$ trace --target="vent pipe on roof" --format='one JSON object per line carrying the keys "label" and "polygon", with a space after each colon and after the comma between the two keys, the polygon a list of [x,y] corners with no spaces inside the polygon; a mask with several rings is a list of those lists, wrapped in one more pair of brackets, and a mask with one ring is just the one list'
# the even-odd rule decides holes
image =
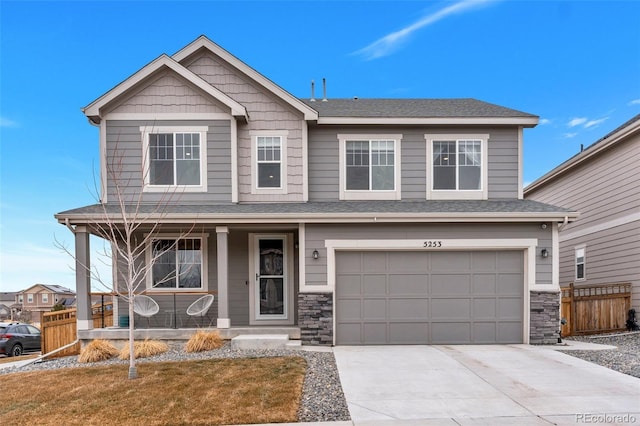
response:
{"label": "vent pipe on roof", "polygon": [[327,102],[326,89],[326,78],[323,78],[323,97],[322,102]]}
{"label": "vent pipe on roof", "polygon": [[315,96],[315,84],[314,80],[311,80],[311,95],[310,102],[314,102],[316,101]]}
{"label": "vent pipe on roof", "polygon": [[582,143],[580,146],[580,152],[583,152],[584,150],[584,146]]}

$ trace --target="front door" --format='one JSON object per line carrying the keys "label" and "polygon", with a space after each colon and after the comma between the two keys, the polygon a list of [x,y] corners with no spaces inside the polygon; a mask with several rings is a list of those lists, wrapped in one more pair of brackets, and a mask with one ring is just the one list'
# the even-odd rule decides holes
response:
{"label": "front door", "polygon": [[262,234],[254,235],[252,241],[253,251],[253,273],[255,280],[252,287],[252,300],[253,322],[267,324],[290,323],[292,315],[292,283],[290,283],[291,265],[289,242],[289,234]]}

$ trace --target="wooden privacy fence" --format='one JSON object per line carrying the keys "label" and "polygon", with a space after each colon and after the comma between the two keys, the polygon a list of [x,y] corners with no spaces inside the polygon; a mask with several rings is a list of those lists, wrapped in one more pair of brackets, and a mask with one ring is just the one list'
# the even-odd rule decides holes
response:
{"label": "wooden privacy fence", "polygon": [[625,330],[628,312],[631,306],[631,283],[619,283],[583,286],[577,287],[572,283],[567,287],[561,288],[562,295],[561,302],[561,318],[566,319],[567,323],[562,326],[562,336],[590,334]]}
{"label": "wooden privacy fence", "polygon": [[[66,310],[43,313],[41,319],[41,352],[45,354],[71,343],[77,338],[77,327],[76,308]],[[94,328],[102,328],[113,325],[113,304],[110,302],[92,307],[93,325]],[[57,357],[67,356],[79,354],[80,350],[80,342],[73,346],[53,355]]]}

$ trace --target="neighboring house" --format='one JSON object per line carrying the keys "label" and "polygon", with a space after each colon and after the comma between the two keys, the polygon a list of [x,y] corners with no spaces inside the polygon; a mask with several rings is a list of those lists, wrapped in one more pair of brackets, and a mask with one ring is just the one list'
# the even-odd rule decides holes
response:
{"label": "neighboring house", "polygon": [[[146,283],[145,293],[160,301],[162,313],[171,310],[172,297],[182,311],[194,293],[217,293],[212,312],[219,330],[296,329],[305,344],[556,343],[560,305],[555,254],[558,224],[575,219],[576,212],[522,198],[522,131],[539,123],[534,115],[472,99],[298,99],[203,36],[172,56],[162,55],[83,109],[90,122],[100,128],[102,204],[57,213],[56,220],[74,230],[77,256],[78,330],[83,337],[91,338],[90,280],[82,265],[90,265],[89,235],[105,222],[104,206],[111,220],[119,220],[117,176],[125,180],[124,196],[143,200],[139,214],[149,214],[160,222],[155,241],[147,248],[149,259],[154,251],[174,244],[177,233],[197,224],[192,235],[179,240],[171,256],[164,256]],[[108,174],[114,162],[123,168],[116,174]],[[119,304],[118,315],[126,314],[126,306]],[[175,270],[189,271],[175,279]],[[174,280],[161,280],[173,271]]]}
{"label": "neighboring house", "polygon": [[40,321],[41,313],[52,311],[53,306],[61,302],[66,299],[75,297],[75,292],[67,288],[57,285],[36,284],[28,288],[17,293],[15,297],[15,303],[21,305],[21,318],[25,320],[30,320],[36,322]]}
{"label": "neighboring house", "polygon": [[524,192],[527,199],[550,203],[579,211],[581,216],[577,221],[562,227],[559,236],[560,248],[560,282],[563,287],[573,282],[577,286],[627,282],[632,284],[632,306],[640,311],[640,114],[636,116],[526,187]]}
{"label": "neighboring house", "polygon": [[12,320],[12,311],[11,307],[15,302],[17,292],[0,292],[0,320]]}

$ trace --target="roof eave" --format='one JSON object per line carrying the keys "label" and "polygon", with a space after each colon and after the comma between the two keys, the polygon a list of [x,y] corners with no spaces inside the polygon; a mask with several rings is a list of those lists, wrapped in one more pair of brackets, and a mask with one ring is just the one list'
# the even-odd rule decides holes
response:
{"label": "roof eave", "polygon": [[505,125],[520,126],[530,128],[535,127],[539,121],[539,117],[333,117],[327,116],[318,118],[318,124],[333,125],[374,125],[378,124],[391,125]]}

